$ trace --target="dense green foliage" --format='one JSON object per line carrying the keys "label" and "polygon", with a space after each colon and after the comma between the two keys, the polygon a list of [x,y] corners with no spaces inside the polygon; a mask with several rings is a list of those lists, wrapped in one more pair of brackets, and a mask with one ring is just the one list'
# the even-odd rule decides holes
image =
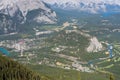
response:
{"label": "dense green foliage", "polygon": [[49,80],[47,77],[43,76],[28,69],[16,62],[12,60],[7,58],[7,57],[0,56],[0,80]]}

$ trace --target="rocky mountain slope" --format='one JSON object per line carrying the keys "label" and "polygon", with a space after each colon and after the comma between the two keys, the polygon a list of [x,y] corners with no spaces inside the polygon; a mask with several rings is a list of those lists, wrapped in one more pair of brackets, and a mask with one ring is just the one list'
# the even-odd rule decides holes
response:
{"label": "rocky mountain slope", "polygon": [[29,23],[48,24],[54,24],[56,21],[56,13],[52,10],[43,2],[39,0],[19,0],[21,1],[17,0],[1,0],[0,3],[0,23],[1,23],[0,27],[1,33],[7,33],[12,32],[16,30],[16,26],[20,24],[27,23],[25,22]]}

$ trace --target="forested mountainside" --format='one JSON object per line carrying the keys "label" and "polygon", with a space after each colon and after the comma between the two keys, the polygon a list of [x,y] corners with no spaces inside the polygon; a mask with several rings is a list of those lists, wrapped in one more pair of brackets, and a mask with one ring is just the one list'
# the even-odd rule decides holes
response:
{"label": "forested mountainside", "polygon": [[[105,73],[85,73],[72,70],[68,70],[57,68],[49,67],[45,66],[35,66],[37,67],[30,65],[29,65],[31,68],[32,69],[36,71],[36,72],[33,71],[25,67],[17,62],[16,62],[11,59],[7,57],[3,56],[0,55],[0,80],[72,80],[76,79],[81,80],[89,80],[90,77],[93,80],[115,80],[113,75]],[[38,69],[37,71],[38,67],[40,68],[39,71]],[[73,74],[71,77],[71,73]]]}
{"label": "forested mountainside", "polygon": [[51,80],[45,76],[39,74],[31,70],[16,62],[11,59],[8,58],[3,56],[0,56],[0,80]]}

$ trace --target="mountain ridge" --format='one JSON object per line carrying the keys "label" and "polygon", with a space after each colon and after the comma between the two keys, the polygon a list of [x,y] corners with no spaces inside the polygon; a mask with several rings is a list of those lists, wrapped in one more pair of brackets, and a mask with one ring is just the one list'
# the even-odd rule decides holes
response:
{"label": "mountain ridge", "polygon": [[[74,1],[67,0],[63,0],[65,1],[59,0],[60,1],[56,0],[51,1],[49,0],[45,0],[43,1],[49,4],[54,8],[60,8],[66,10],[76,10],[92,13],[96,13],[94,14],[102,12],[107,12],[111,10],[112,8],[112,10],[117,11],[119,11],[120,6],[119,2],[120,3],[118,0],[113,1],[111,0],[112,1],[108,0],[104,1],[105,0],[98,0],[100,1],[94,0],[81,0],[83,1],[79,0],[72,0]],[[110,10],[109,8],[110,6],[111,8]]]}
{"label": "mountain ridge", "polygon": [[[19,17],[23,18],[23,20],[26,20],[26,17],[28,13],[29,12],[33,10],[43,10],[42,13],[44,11],[45,16],[46,14],[47,19],[50,19],[50,17],[52,21],[52,18],[56,17],[56,13],[53,11],[41,1],[37,0],[31,1],[33,0],[20,0],[22,1],[17,0],[13,1],[14,0],[9,0],[5,1],[7,0],[2,0],[0,3],[0,13],[7,15],[11,16],[9,17],[14,17],[16,15]],[[21,16],[16,13],[19,12],[20,12]],[[48,22],[44,20],[44,19],[42,20],[46,22]],[[52,22],[51,20],[51,23],[54,23],[54,21]],[[41,17],[42,16],[38,15],[39,16]]]}
{"label": "mountain ridge", "polygon": [[53,11],[48,5],[43,2],[39,0],[19,0],[21,1],[17,0],[0,0],[0,24],[1,22],[0,27],[0,32],[1,30],[0,34],[7,34],[13,32],[17,32],[19,30],[18,27],[19,26],[21,26],[21,24],[25,24],[26,23],[31,24],[35,23],[36,24],[55,24],[57,21],[56,16],[57,18],[55,11]]}

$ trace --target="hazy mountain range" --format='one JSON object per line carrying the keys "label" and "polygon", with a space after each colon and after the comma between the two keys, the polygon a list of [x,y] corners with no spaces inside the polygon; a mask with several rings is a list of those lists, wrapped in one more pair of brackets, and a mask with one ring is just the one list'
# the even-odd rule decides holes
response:
{"label": "hazy mountain range", "polygon": [[119,12],[120,8],[120,1],[118,0],[63,0],[65,1],[61,0],[42,0],[45,2],[51,5],[52,7],[56,8],[60,8],[66,10],[76,10],[83,11],[87,12],[85,11],[92,13],[107,12],[112,12],[110,11],[115,12]]}

